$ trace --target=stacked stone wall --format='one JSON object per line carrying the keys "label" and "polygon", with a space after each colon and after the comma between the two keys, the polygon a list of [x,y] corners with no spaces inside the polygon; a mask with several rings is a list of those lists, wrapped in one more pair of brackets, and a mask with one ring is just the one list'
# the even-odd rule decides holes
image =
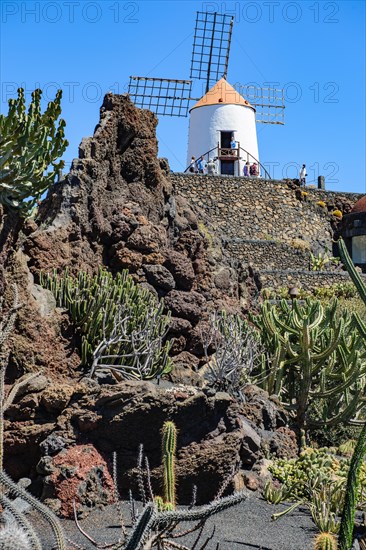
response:
{"label": "stacked stone wall", "polygon": [[[336,208],[347,211],[362,195],[353,193],[342,193],[306,188],[304,196],[301,189],[286,181],[254,179],[239,177],[194,175],[190,174],[170,174],[177,193],[182,194],[191,204],[199,207],[203,212],[211,227],[217,235],[227,239],[279,240],[285,243],[297,238],[307,240],[311,245],[321,239],[331,250],[332,242],[332,223],[336,221],[330,213]],[[321,201],[325,203],[325,207],[317,205]]]}
{"label": "stacked stone wall", "polygon": [[[314,288],[329,287],[335,284],[344,283],[350,283],[351,280],[347,272],[315,271],[285,270],[262,270],[255,274],[257,281],[257,285],[259,289],[267,288],[290,287],[296,287],[306,290],[310,290]],[[366,283],[366,276],[362,275],[365,283]]]}
{"label": "stacked stone wall", "polygon": [[253,240],[244,240],[237,239],[224,242],[224,249],[229,256],[236,259],[249,264],[255,269],[260,269],[266,266],[266,269],[275,269],[279,267],[283,269],[296,270],[305,270],[309,269],[310,263],[310,251],[298,249],[286,243],[279,242],[268,240],[269,241]]}

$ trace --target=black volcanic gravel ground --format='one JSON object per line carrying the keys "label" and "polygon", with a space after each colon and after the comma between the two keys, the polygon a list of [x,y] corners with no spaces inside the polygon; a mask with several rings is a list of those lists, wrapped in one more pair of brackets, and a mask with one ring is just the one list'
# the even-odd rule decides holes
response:
{"label": "black volcanic gravel ground", "polygon": [[[291,514],[285,516],[275,522],[271,521],[271,515],[287,508],[283,504],[274,506],[251,494],[247,500],[238,505],[212,517],[206,524],[205,533],[210,534],[215,524],[215,535],[206,550],[216,550],[216,542],[220,542],[220,550],[311,550],[313,546],[313,540],[317,533],[308,511],[304,507],[300,507]],[[99,543],[117,542],[120,532],[117,513],[115,507],[110,506],[102,510],[97,510],[93,512],[84,520],[80,522],[82,527]],[[73,521],[68,520],[62,522],[67,537],[77,543],[79,547],[69,544],[68,549],[77,548],[88,550],[95,547],[79,533]],[[53,550],[53,544],[49,531],[39,519],[34,520],[33,513],[27,515],[40,531],[44,550]],[[128,503],[123,503],[123,510],[125,514],[127,527],[129,523]],[[186,539],[187,547],[194,538]]]}

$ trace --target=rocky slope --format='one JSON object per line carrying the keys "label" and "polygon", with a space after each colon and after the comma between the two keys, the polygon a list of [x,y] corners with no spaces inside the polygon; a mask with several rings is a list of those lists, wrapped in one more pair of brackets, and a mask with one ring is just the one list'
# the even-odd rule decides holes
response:
{"label": "rocky slope", "polygon": [[[81,507],[87,510],[91,502],[109,503],[111,498],[109,464],[113,450],[119,454],[121,473],[121,490],[125,493],[133,479],[139,443],[144,443],[151,466],[153,483],[158,484],[160,458],[160,429],[165,418],[174,419],[179,429],[178,474],[181,501],[190,501],[192,485],[198,481],[200,502],[212,498],[217,487],[239,461],[249,471],[269,448],[281,454],[295,452],[294,436],[285,426],[286,420],[280,407],[260,391],[249,391],[244,409],[227,395],[185,386],[161,388],[145,383],[101,385],[86,378],[79,365],[78,337],[65,312],[56,308],[53,295],[39,286],[39,272],[62,271],[67,267],[72,274],[82,270],[94,273],[101,264],[114,272],[127,268],[134,278],[164,300],[173,315],[169,335],[175,338],[173,352],[176,365],[171,381],[201,385],[199,370],[202,356],[201,332],[205,330],[208,311],[212,309],[241,310],[248,299],[244,273],[224,261],[221,249],[200,230],[197,215],[171,184],[167,162],[157,158],[156,117],[150,112],[136,109],[127,96],[105,96],[100,118],[93,137],[82,140],[79,154],[65,180],[53,186],[34,219],[25,224],[13,249],[6,248],[6,300],[11,301],[10,283],[17,282],[21,303],[13,336],[7,378],[8,385],[26,372],[40,372],[39,376],[23,388],[7,412],[5,426],[5,467],[13,477],[32,476],[34,489],[62,514],[69,515],[71,494],[75,492]],[[259,481],[246,474],[248,484],[256,488]]]}

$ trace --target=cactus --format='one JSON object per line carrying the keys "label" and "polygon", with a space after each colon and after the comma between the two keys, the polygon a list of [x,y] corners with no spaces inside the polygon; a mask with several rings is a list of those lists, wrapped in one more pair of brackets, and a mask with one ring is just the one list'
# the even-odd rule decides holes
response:
{"label": "cactus", "polygon": [[170,421],[164,423],[162,430],[162,453],[163,475],[163,497],[166,510],[175,508],[176,500],[175,489],[176,485],[175,472],[175,460],[176,446],[177,430],[175,424]]}
{"label": "cactus", "polygon": [[123,378],[138,379],[150,379],[159,377],[171,371],[172,365],[168,355],[170,348],[170,342],[162,343],[169,325],[170,315],[163,315],[164,303],[158,303],[152,294],[135,283],[127,270],[118,273],[114,279],[112,274],[101,268],[95,276],[91,276],[81,271],[77,277],[70,276],[67,270],[59,277],[54,271],[52,275],[40,275],[40,284],[52,291],[55,296],[58,306],[66,308],[81,334],[81,357],[83,365],[91,364],[90,376],[92,377],[96,370],[106,368],[121,374]]}
{"label": "cactus", "polygon": [[0,550],[32,550],[30,543],[29,538],[27,534],[24,530],[20,528],[16,522],[12,521],[7,521],[4,527],[0,529]]}
{"label": "cactus", "polygon": [[319,534],[316,538],[314,542],[314,550],[337,550],[337,543],[336,538],[330,533],[324,532]]}
{"label": "cactus", "polygon": [[[263,362],[262,367],[257,373],[258,384],[271,394],[277,394],[294,417],[299,430],[315,427],[353,421],[364,406],[365,399],[364,392],[366,385],[366,352],[362,342],[358,335],[353,318],[344,310],[341,315],[337,311],[337,300],[324,307],[320,301],[307,299],[303,305],[294,299],[292,307],[283,299],[278,306],[264,301],[259,315],[251,319],[261,332],[262,340],[270,355],[269,361]],[[312,412],[310,416],[309,410],[310,404]]]}
{"label": "cactus", "polygon": [[[58,90],[54,102],[49,102],[47,108],[42,115],[41,110],[41,96],[42,92],[39,88],[32,93],[32,100],[26,113],[24,89],[18,88],[18,99],[9,99],[9,115],[0,115],[0,203],[10,210],[16,210],[25,218],[31,211],[44,192],[48,189],[64,166],[64,161],[55,162],[63,154],[68,144],[64,137],[65,120],[60,119],[56,129],[56,122],[61,112],[60,102],[61,104],[62,91]],[[53,168],[45,174],[49,167]]]}
{"label": "cactus", "polygon": [[[339,537],[339,546],[340,550],[349,550],[352,544],[353,538],[354,523],[360,479],[360,472],[366,453],[366,423],[361,431],[352,456],[347,481],[347,485],[344,505],[341,519],[341,523]],[[338,242],[341,260],[344,264],[364,303],[366,304],[366,288],[361,278],[357,272],[347,251],[344,241],[341,238]],[[358,329],[363,340],[365,340],[366,326],[363,320],[357,315],[355,315]]]}

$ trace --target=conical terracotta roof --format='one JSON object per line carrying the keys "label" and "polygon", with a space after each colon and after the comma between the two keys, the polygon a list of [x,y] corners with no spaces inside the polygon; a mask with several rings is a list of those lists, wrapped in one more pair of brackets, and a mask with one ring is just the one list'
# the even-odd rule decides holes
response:
{"label": "conical terracotta roof", "polygon": [[251,107],[254,111],[255,110],[253,106],[246,100],[222,77],[190,110],[200,107],[211,105],[221,104],[242,105],[247,107]]}
{"label": "conical terracotta roof", "polygon": [[351,213],[357,213],[366,212],[366,195],[365,195],[355,203],[354,207],[352,209]]}

